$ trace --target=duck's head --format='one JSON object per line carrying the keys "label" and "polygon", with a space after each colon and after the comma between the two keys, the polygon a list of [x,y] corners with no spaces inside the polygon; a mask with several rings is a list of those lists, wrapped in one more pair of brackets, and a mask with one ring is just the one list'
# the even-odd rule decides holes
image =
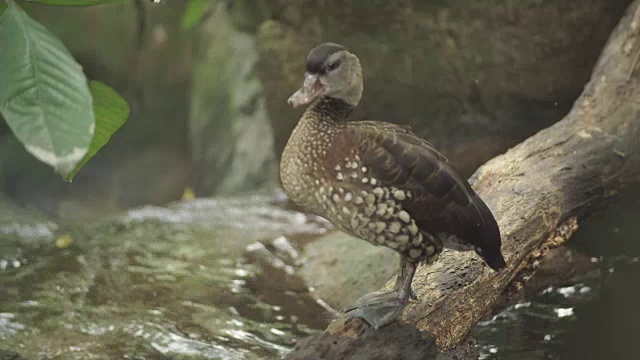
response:
{"label": "duck's head", "polygon": [[305,75],[303,87],[298,90],[287,101],[293,107],[308,104],[317,99],[325,97],[337,99],[355,107],[358,103],[361,97],[363,89],[362,71],[359,59],[342,45],[331,43],[324,43],[311,50],[307,58]]}

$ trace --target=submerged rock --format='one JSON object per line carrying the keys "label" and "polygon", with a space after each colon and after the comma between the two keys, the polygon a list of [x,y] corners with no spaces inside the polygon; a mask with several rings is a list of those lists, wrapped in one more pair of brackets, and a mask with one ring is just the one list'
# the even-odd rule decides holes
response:
{"label": "submerged rock", "polygon": [[305,259],[305,266],[302,267],[301,271],[308,285],[313,288],[316,296],[335,309],[340,309],[355,302],[358,298],[367,293],[381,288],[396,273],[399,259],[396,253],[384,247],[378,247],[340,232],[331,232],[305,247],[303,255]]}

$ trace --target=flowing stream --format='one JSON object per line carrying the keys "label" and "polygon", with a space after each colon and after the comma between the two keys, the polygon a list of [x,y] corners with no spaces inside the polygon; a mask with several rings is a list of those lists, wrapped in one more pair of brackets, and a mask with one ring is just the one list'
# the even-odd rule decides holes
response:
{"label": "flowing stream", "polygon": [[[79,224],[58,224],[28,211],[5,213],[0,221],[0,349],[11,350],[28,359],[260,359],[280,358],[294,346],[296,339],[323,329],[331,319],[298,273],[303,259],[299,253],[303,246],[328,231],[325,222],[279,206],[271,193],[230,198],[202,199],[160,207],[143,207],[115,217]],[[585,256],[593,263],[593,269],[559,286],[547,288],[526,301],[510,306],[497,315],[482,322],[473,332],[482,359],[547,359],[624,358],[634,347],[633,337],[640,332],[640,291],[637,282],[640,271],[640,245],[637,241],[640,227],[637,223],[640,204],[632,201],[623,209],[602,212],[584,225],[570,243],[573,253]],[[606,246],[599,240],[607,237]]]}

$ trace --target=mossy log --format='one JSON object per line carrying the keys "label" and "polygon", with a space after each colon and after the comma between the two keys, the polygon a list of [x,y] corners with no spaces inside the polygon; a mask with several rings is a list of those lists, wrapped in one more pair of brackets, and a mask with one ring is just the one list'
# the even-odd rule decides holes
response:
{"label": "mossy log", "polygon": [[[595,66],[590,80],[566,117],[482,166],[472,177],[473,186],[491,208],[500,226],[503,239],[502,249],[509,267],[498,273],[490,270],[474,254],[445,251],[435,265],[419,267],[413,285],[419,300],[410,304],[405,311],[402,320],[376,332],[359,319],[337,318],[323,333],[300,341],[287,359],[339,359],[356,358],[379,359],[421,359],[435,356],[433,338],[440,351],[449,351],[464,343],[470,330],[488,313],[497,306],[505,291],[512,291],[530,276],[532,264],[545,254],[544,249],[562,242],[571,236],[581,218],[613,199],[627,185],[640,182],[640,11],[640,0],[636,0],[629,7],[610,37]],[[458,354],[458,358],[466,358],[466,354]]]}

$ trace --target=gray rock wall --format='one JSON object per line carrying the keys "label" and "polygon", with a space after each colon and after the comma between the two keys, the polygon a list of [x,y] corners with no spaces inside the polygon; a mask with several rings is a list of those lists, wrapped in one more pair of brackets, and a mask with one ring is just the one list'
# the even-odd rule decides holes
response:
{"label": "gray rock wall", "polygon": [[281,150],[300,113],[287,108],[286,99],[301,84],[305,56],[313,46],[326,41],[341,42],[360,57],[365,75],[365,91],[362,104],[352,117],[382,120],[408,124],[439,147],[468,174],[483,162],[542,128],[560,119],[568,110],[586,82],[601,48],[629,1],[625,0],[593,0],[588,4],[555,0],[528,0],[513,2],[500,0],[382,1],[302,1],[268,0],[272,15],[260,23],[257,34],[260,53],[260,75],[267,90],[267,105],[275,131],[277,151]]}
{"label": "gray rock wall", "polygon": [[273,134],[266,110],[263,86],[256,74],[257,52],[253,34],[239,30],[232,22],[226,6],[220,3],[215,6],[213,14],[202,26],[200,47],[203,53],[196,58],[189,125],[190,129],[189,140],[192,157],[193,174],[197,192],[208,195],[225,193],[225,194],[273,186],[275,182],[277,165],[274,151]]}

